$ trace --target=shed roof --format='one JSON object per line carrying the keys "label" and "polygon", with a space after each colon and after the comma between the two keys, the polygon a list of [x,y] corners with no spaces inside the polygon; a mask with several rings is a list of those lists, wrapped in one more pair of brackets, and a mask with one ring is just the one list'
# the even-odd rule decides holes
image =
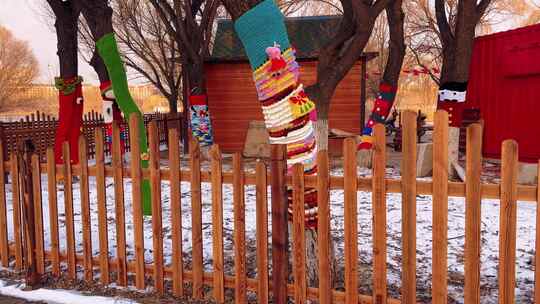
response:
{"label": "shed roof", "polygon": [[[298,60],[318,59],[319,49],[332,39],[340,24],[341,16],[333,16],[321,16],[289,17],[285,18],[285,21],[291,43],[296,49],[296,55]],[[220,19],[218,22],[214,43],[211,55],[206,61],[210,62],[248,61],[242,44],[235,32],[233,20],[228,19]],[[376,53],[364,53],[363,55],[369,60],[376,57]]]}

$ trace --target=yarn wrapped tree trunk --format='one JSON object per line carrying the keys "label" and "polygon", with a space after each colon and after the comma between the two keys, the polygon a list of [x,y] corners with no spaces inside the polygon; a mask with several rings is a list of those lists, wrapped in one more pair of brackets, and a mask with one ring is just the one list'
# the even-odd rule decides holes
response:
{"label": "yarn wrapped tree trunk", "polygon": [[[112,9],[109,5],[107,0],[78,0],[82,8],[85,17],[91,30],[96,43],[96,49],[106,68],[110,81],[101,84],[102,92],[103,96],[109,105],[114,105],[115,100],[124,116],[128,118],[133,114],[138,117],[139,130],[145,130],[143,115],[134,101],[129,91],[127,77],[124,65],[121,59],[113,29],[112,22]],[[151,215],[150,192],[150,184],[148,180],[144,180],[142,184],[142,193],[143,211],[145,215]],[[141,167],[147,168],[149,159],[146,132],[140,132],[140,138],[138,139],[141,151]],[[113,117],[109,117],[109,121],[114,119],[114,109],[111,109],[113,113]]]}
{"label": "yarn wrapped tree trunk", "polygon": [[81,134],[83,106],[82,77],[78,76],[77,31],[77,24],[80,13],[80,8],[74,3],[70,1],[65,2],[60,0],[47,0],[56,18],[55,25],[58,43],[58,54],[60,65],[60,76],[55,78],[55,85],[59,92],[59,123],[56,131],[54,151],[56,164],[63,164],[62,149],[63,142],[69,142],[70,154],[72,163],[78,163],[78,138]]}
{"label": "yarn wrapped tree trunk", "polygon": [[182,55],[180,60],[186,76],[184,85],[188,88],[188,93],[190,124],[193,137],[197,139],[202,149],[203,155],[207,154],[214,141],[206,90],[206,81],[204,67],[204,59],[207,54],[212,31],[212,25],[220,0],[174,0],[170,1],[158,0],[149,0],[169,32],[174,37]]}
{"label": "yarn wrapped tree trunk", "polygon": [[446,12],[446,4],[445,0],[435,0],[435,9],[437,24],[440,33],[443,57],[443,65],[441,71],[437,108],[449,112],[449,123],[450,127],[449,134],[449,174],[455,175],[454,166],[458,166],[459,133],[464,109],[466,104],[466,94],[469,77],[469,68],[472,55],[476,26],[480,21],[491,3],[491,0],[482,0],[478,2],[474,0],[469,0],[459,1],[457,8],[457,16],[450,22]]}
{"label": "yarn wrapped tree trunk", "polygon": [[[318,119],[315,104],[307,95],[304,90],[304,86],[299,82],[299,65],[296,60],[294,48],[290,43],[283,15],[273,0],[266,0],[261,2],[257,1],[224,1],[224,4],[235,21],[235,29],[247,53],[253,73],[253,77],[269,134],[271,144],[283,144],[287,146],[287,164],[290,171],[294,164],[303,164],[305,174],[315,174],[317,169],[316,164],[317,144],[314,125]],[[308,277],[312,284],[317,284],[316,232],[317,220],[317,194],[316,189],[308,188],[305,193],[306,214],[305,218],[308,261]],[[291,213],[292,191],[289,191],[289,218]]]}
{"label": "yarn wrapped tree trunk", "polygon": [[358,147],[361,153],[362,163],[368,163],[371,158],[371,149],[373,145],[373,126],[378,123],[385,124],[395,101],[400,74],[405,54],[404,29],[404,14],[402,8],[402,0],[394,0],[385,10],[390,33],[389,42],[389,52],[383,76],[379,85],[379,93],[375,101],[372,112],[365,126],[362,131],[362,135]]}
{"label": "yarn wrapped tree trunk", "polygon": [[[89,63],[93,68],[98,76],[100,83],[100,87],[101,97],[103,101],[102,111],[102,115],[104,119],[107,145],[109,146],[109,150],[112,151],[113,131],[112,133],[113,122],[116,122],[118,126],[122,127],[123,118],[120,109],[116,100],[109,75],[107,69],[103,60],[96,49],[95,49],[92,57]],[[82,13],[85,18],[94,40],[96,40],[97,35],[99,35],[97,21],[83,6]],[[120,130],[121,138],[120,146],[123,154],[125,150],[125,142],[126,130],[122,129]]]}

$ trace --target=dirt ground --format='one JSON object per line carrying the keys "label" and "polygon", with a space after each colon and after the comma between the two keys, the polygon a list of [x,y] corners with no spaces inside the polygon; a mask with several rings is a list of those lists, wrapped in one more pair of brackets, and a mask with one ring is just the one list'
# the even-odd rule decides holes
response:
{"label": "dirt ground", "polygon": [[31,302],[24,300],[16,298],[11,297],[3,296],[0,295],[0,304],[31,304],[29,303],[36,304],[40,304],[45,302]]}

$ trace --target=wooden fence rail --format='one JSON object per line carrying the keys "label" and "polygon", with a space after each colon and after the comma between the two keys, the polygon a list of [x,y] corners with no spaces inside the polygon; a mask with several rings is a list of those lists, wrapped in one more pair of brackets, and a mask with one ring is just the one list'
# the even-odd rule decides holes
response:
{"label": "wooden fence rail", "polygon": [[[36,148],[36,152],[42,161],[46,159],[46,152],[48,147],[54,146],[55,133],[58,122],[57,118],[38,112],[28,115],[18,121],[12,122],[0,122],[0,136],[4,142],[3,153],[4,158],[8,159],[12,152],[17,150],[19,143],[23,140],[30,139]],[[93,159],[96,153],[96,135],[95,130],[99,130],[104,126],[103,117],[98,113],[93,111],[83,115],[83,125],[82,133],[86,139],[87,143],[87,156]],[[162,113],[152,113],[144,115],[145,126],[154,119],[157,123],[160,144],[168,144],[168,129],[172,126],[180,126],[182,117],[181,114],[175,117]],[[128,133],[129,129],[128,122],[120,124],[121,129]],[[111,153],[109,145],[104,145],[104,151],[105,155],[111,155]],[[129,136],[125,144],[126,151],[130,151]]]}
{"label": "wooden fence rail", "polygon": [[[2,266],[20,270],[25,269],[29,232],[21,232],[25,219],[21,213],[20,181],[32,182],[35,219],[37,270],[41,275],[49,268],[52,276],[58,277],[64,273],[72,279],[82,270],[84,281],[91,281],[98,274],[103,285],[115,282],[121,286],[133,285],[141,291],[150,283],[157,292],[202,299],[208,297],[220,303],[226,302],[226,295],[233,296],[236,303],[246,303],[249,294],[260,303],[268,303],[270,295],[277,304],[290,297],[298,304],[314,299],[323,303],[416,303],[418,299],[416,287],[416,219],[417,194],[433,195],[432,303],[448,302],[448,196],[465,197],[464,299],[466,303],[480,303],[480,250],[494,250],[481,247],[480,206],[482,198],[500,199],[499,266],[499,303],[515,303],[515,287],[517,200],[539,203],[538,187],[517,185],[518,147],[514,141],[503,142],[501,184],[482,184],[480,180],[481,164],[481,126],[474,124],[467,129],[467,183],[448,182],[447,113],[436,113],[434,135],[434,171],[432,181],[417,180],[414,174],[416,161],[415,113],[407,111],[404,116],[402,176],[400,180],[386,178],[385,129],[376,125],[372,176],[358,177],[354,139],[347,139],[344,144],[344,176],[331,176],[328,157],[324,150],[318,153],[319,172],[318,176],[304,176],[301,165],[294,166],[291,176],[286,174],[283,149],[273,148],[272,171],[259,161],[254,172],[245,171],[239,154],[233,155],[232,172],[224,172],[222,155],[218,146],[211,148],[209,171],[202,171],[200,151],[196,143],[191,144],[189,168],[181,168],[177,130],[170,130],[168,136],[170,143],[168,167],[162,167],[158,145],[158,128],[155,121],[149,124],[150,164],[147,169],[140,166],[140,149],[137,141],[132,141],[130,166],[125,168],[119,158],[118,129],[115,125],[112,165],[105,165],[105,154],[101,131],[96,130],[95,165],[89,166],[87,160],[73,166],[68,162],[61,166],[55,165],[51,148],[46,151],[46,163],[40,164],[34,155],[31,168],[21,170],[15,153],[7,160],[0,155],[0,259]],[[387,197],[388,193],[402,193],[402,242],[401,289],[400,298],[392,298],[388,290],[387,263],[388,248]],[[358,191],[370,191],[372,196],[373,260],[372,295],[359,294]],[[306,249],[304,241],[304,187],[316,187],[318,191],[319,286],[309,286],[306,279]],[[330,190],[344,191],[344,290],[333,290],[330,265],[331,213]],[[257,275],[248,276],[247,269],[245,186],[255,186],[256,258]],[[203,183],[210,188],[211,199],[204,201],[210,204],[211,234],[212,241],[211,272],[203,264]],[[140,186],[143,179],[150,179],[152,190],[151,255],[145,255],[145,220],[142,215]],[[292,281],[287,280],[288,269],[275,261],[287,262],[287,233],[284,207],[285,186],[293,189],[292,247]],[[234,269],[226,269],[224,243],[224,224],[225,220],[233,222]],[[191,217],[191,260],[186,262],[182,240],[182,223],[186,214]],[[63,210],[59,210],[57,175],[63,175],[66,182],[78,175],[80,185],[76,188],[68,181],[63,187]],[[272,258],[276,267],[268,272],[268,211],[272,210]],[[190,207],[182,209],[181,181],[189,183],[191,198]],[[114,217],[116,250],[110,252],[108,236],[111,213]],[[165,247],[164,220],[171,223],[171,247]],[[88,152],[86,138],[80,137],[80,160],[86,159]],[[81,218],[82,242],[76,238],[74,220]],[[130,118],[130,137],[138,137],[135,118]],[[224,219],[223,206],[232,206],[234,218]],[[91,210],[97,210],[97,231],[93,231]],[[232,187],[232,199],[228,200],[224,193],[224,185]],[[43,222],[44,203],[48,208],[50,222]],[[60,232],[65,232],[66,247],[60,248]],[[537,276],[535,283],[535,298],[539,298],[540,283]],[[268,206],[269,185],[273,201],[281,204]],[[98,202],[91,206],[90,197],[94,192]],[[126,227],[127,216],[133,217],[132,227]],[[70,160],[67,144],[64,148],[64,159]],[[32,178],[24,179],[21,173],[29,170]],[[114,179],[114,187],[106,187],[106,180]],[[107,199],[114,192],[114,205],[108,204]],[[73,207],[80,205],[81,215],[75,215]],[[125,192],[124,183],[131,184],[131,193]],[[59,221],[59,213],[65,214],[65,225]],[[48,189],[48,198],[42,195],[41,188]],[[127,201],[132,203],[133,210],[124,208]],[[187,294],[185,286],[190,283],[192,292]],[[8,173],[9,184],[4,183],[4,173]],[[92,232],[100,239],[92,243]],[[42,241],[45,230],[50,240]],[[205,293],[205,286],[211,288],[211,293]],[[234,289],[234,293],[225,293],[228,288]],[[8,209],[14,220],[8,220]],[[171,280],[171,291],[165,282]],[[8,222],[13,226],[8,235]],[[133,274],[134,282],[126,279]],[[536,248],[540,239],[537,231]],[[164,256],[173,257],[168,263]],[[0,137],[0,148],[5,144]]]}

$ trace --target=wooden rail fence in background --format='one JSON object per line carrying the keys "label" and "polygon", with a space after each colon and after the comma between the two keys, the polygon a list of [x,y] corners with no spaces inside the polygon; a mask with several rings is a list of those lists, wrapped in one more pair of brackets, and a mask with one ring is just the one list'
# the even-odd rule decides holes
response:
{"label": "wooden rail fence in background", "polygon": [[[18,121],[12,122],[0,122],[0,136],[4,144],[3,152],[6,159],[11,155],[12,151],[16,151],[21,141],[28,139],[32,141],[41,160],[45,159],[47,148],[54,146],[55,133],[58,122],[57,118],[38,112],[28,115]],[[174,126],[181,126],[182,113],[172,116],[166,113],[150,113],[144,115],[145,125],[154,119],[157,123],[160,144],[167,144],[168,140],[168,129]],[[103,117],[98,113],[93,111],[83,115],[83,128],[82,133],[86,138],[88,146],[88,157],[95,158],[95,129],[104,127]],[[126,121],[120,126],[126,133],[130,130]],[[104,149],[106,156],[111,154],[110,147],[105,144]],[[130,151],[129,136],[125,146],[127,151]]]}
{"label": "wooden rail fence in background", "polygon": [[[171,292],[175,295],[200,299],[205,296],[204,286],[211,287],[211,292],[206,295],[221,303],[225,300],[225,288],[235,289],[234,296],[237,303],[245,303],[247,291],[254,292],[259,303],[267,303],[271,295],[276,303],[283,303],[287,295],[300,304],[308,299],[328,303],[334,302],[357,303],[413,303],[417,302],[416,279],[416,197],[420,194],[433,195],[433,224],[432,303],[446,303],[448,298],[448,196],[465,197],[466,211],[464,262],[464,295],[466,303],[480,303],[479,251],[481,247],[479,223],[481,198],[500,199],[499,303],[514,303],[516,251],[516,200],[538,203],[538,187],[517,185],[518,148],[516,142],[511,140],[503,143],[501,184],[481,184],[481,133],[479,124],[470,125],[467,131],[467,183],[448,182],[447,113],[436,113],[434,136],[434,173],[432,182],[415,179],[416,119],[414,112],[404,112],[402,176],[400,180],[385,178],[386,156],[384,126],[375,126],[376,139],[373,151],[373,169],[371,177],[358,177],[354,139],[346,139],[344,146],[344,176],[331,176],[328,157],[324,150],[318,153],[319,175],[305,177],[299,164],[295,167],[291,176],[286,176],[283,150],[274,149],[271,172],[262,162],[257,164],[255,173],[244,172],[240,154],[233,155],[233,172],[223,172],[219,146],[212,147],[210,171],[201,171],[201,155],[196,143],[191,144],[189,170],[180,168],[177,130],[169,130],[169,167],[160,167],[156,122],[150,122],[150,168],[140,168],[138,141],[134,141],[131,148],[131,167],[123,169],[121,161],[113,161],[111,166],[105,166],[102,133],[96,130],[95,166],[89,166],[85,160],[77,165],[55,166],[51,147],[46,152],[46,163],[38,164],[35,156],[32,171],[38,242],[36,248],[37,270],[41,275],[45,270],[44,265],[51,265],[51,275],[60,276],[67,265],[67,277],[74,278],[81,269],[87,282],[98,274],[103,285],[115,282],[122,287],[131,284],[142,291],[150,281],[158,293]],[[16,156],[6,160],[0,155],[0,260],[3,267],[23,270],[26,245],[22,231],[21,201],[19,180],[20,168]],[[387,284],[387,193],[402,193],[402,246],[403,250],[401,299],[390,299]],[[359,294],[358,270],[359,258],[358,244],[357,191],[372,191],[373,217],[373,264],[372,295]],[[329,190],[344,190],[345,268],[344,275],[345,291],[333,290],[331,283],[328,242],[331,236]],[[316,187],[318,191],[319,215],[319,286],[307,286],[306,273],[304,233],[304,187]],[[245,185],[254,185],[256,189],[257,275],[249,278],[246,271],[245,225],[246,221],[244,195]],[[150,179],[152,187],[152,226],[153,254],[151,263],[145,262],[140,184],[142,179]],[[203,217],[201,183],[211,184],[212,271],[205,271],[203,266]],[[227,275],[224,267],[223,210],[224,203],[234,206],[234,276]],[[284,203],[283,198],[287,186],[293,189],[292,267],[293,281],[287,281],[287,245],[273,242],[287,240],[287,229],[283,230]],[[170,180],[172,252],[164,252],[162,222],[162,184]],[[272,201],[281,205],[272,205],[273,261],[286,261],[272,272],[283,280],[268,280],[268,185],[272,192]],[[107,194],[110,190],[115,192],[116,251],[110,256],[108,245]],[[191,266],[186,269],[182,252],[182,218],[189,213],[192,219]],[[69,182],[72,175],[80,178],[80,201],[73,201],[73,185],[67,181],[63,188],[66,210],[58,210],[56,178],[59,173]],[[99,250],[93,255],[89,206],[89,192],[97,192]],[[132,196],[133,234],[135,240],[126,240],[124,198]],[[82,252],[76,249],[73,204],[81,204]],[[191,183],[191,209],[181,209],[180,181]],[[9,173],[14,191],[10,198],[6,196],[4,172]],[[223,184],[231,184],[234,191],[232,201],[224,201]],[[44,200],[48,202],[50,223],[43,222],[43,214],[39,214]],[[66,229],[67,247],[61,251],[59,244],[59,229]],[[8,238],[7,209],[13,209],[12,236]],[[86,139],[81,137],[80,146],[81,160],[88,152]],[[123,181],[131,179],[133,193],[124,193]],[[42,238],[44,229],[49,230],[50,246],[44,247]],[[138,137],[136,121],[131,119],[130,136]],[[534,289],[536,301],[540,300],[540,282],[537,278]],[[115,178],[114,189],[105,188],[105,178]],[[128,256],[126,242],[134,241],[134,253]],[[66,225],[60,225],[58,220],[59,212],[66,213]],[[89,177],[96,177],[96,189],[89,189]],[[47,185],[41,185],[40,175],[47,175]],[[48,197],[41,197],[41,188],[48,188]],[[170,264],[164,262],[164,253],[173,258]],[[192,293],[186,294],[186,283],[191,283]],[[116,147],[112,155],[118,160],[119,151]],[[69,159],[69,150],[66,145],[64,159]],[[117,129],[113,139],[118,143],[119,135]],[[171,291],[165,284],[166,279],[171,281]],[[135,281],[127,281],[128,275],[134,275]],[[537,232],[537,249],[540,236]],[[540,221],[540,210],[536,216]]]}

